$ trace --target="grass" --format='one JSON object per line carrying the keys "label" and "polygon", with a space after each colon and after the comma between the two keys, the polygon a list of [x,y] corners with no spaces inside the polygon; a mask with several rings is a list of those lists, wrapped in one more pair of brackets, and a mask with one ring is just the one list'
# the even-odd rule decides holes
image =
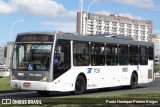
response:
{"label": "grass", "polygon": [[5,77],[1,77],[0,80],[0,91],[8,90],[12,90],[11,86],[10,85],[10,81],[9,76]]}
{"label": "grass", "polygon": [[0,80],[0,94],[3,93],[9,93],[20,92],[24,90],[15,90],[11,88],[10,83],[10,77],[8,76],[6,77],[1,77]]}
{"label": "grass", "polygon": [[138,92],[140,93],[135,93],[125,94],[121,94],[117,97],[122,98],[159,98],[160,100],[160,92]]}

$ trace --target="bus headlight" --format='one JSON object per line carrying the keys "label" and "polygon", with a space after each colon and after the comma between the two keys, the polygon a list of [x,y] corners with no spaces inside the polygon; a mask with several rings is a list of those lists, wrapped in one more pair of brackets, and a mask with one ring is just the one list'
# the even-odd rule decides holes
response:
{"label": "bus headlight", "polygon": [[14,80],[18,80],[17,79],[12,73],[12,78],[10,79]]}
{"label": "bus headlight", "polygon": [[45,74],[41,81],[47,81],[48,79],[48,74]]}

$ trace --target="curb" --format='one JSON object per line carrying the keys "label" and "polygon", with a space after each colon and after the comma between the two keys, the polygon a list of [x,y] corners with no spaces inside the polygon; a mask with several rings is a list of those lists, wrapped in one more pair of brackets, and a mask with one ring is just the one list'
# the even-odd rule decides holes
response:
{"label": "curb", "polygon": [[160,77],[160,75],[155,75],[155,77]]}
{"label": "curb", "polygon": [[154,77],[160,77],[160,73],[154,73]]}

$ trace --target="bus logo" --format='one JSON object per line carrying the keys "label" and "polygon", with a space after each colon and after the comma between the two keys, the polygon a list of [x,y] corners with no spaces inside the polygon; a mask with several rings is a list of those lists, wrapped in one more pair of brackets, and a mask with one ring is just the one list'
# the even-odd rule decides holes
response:
{"label": "bus logo", "polygon": [[87,67],[88,71],[87,73],[91,73],[92,69],[93,68],[88,68]]}

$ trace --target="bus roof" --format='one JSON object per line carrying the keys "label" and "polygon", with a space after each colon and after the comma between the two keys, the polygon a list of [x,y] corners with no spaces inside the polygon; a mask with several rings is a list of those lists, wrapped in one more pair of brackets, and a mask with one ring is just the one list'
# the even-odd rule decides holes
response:
{"label": "bus roof", "polygon": [[136,41],[131,39],[115,38],[111,37],[107,37],[108,35],[107,33],[105,37],[105,34],[103,34],[103,36],[98,35],[96,36],[97,35],[92,36],[76,34],[72,33],[56,32],[26,32],[24,33],[20,33],[16,36],[27,35],[35,34],[44,35],[52,35],[50,36],[56,35],[56,39],[64,39],[69,40],[82,41],[91,42],[106,43],[117,44],[132,45],[148,46],[152,46],[154,45],[153,42],[143,41]]}

